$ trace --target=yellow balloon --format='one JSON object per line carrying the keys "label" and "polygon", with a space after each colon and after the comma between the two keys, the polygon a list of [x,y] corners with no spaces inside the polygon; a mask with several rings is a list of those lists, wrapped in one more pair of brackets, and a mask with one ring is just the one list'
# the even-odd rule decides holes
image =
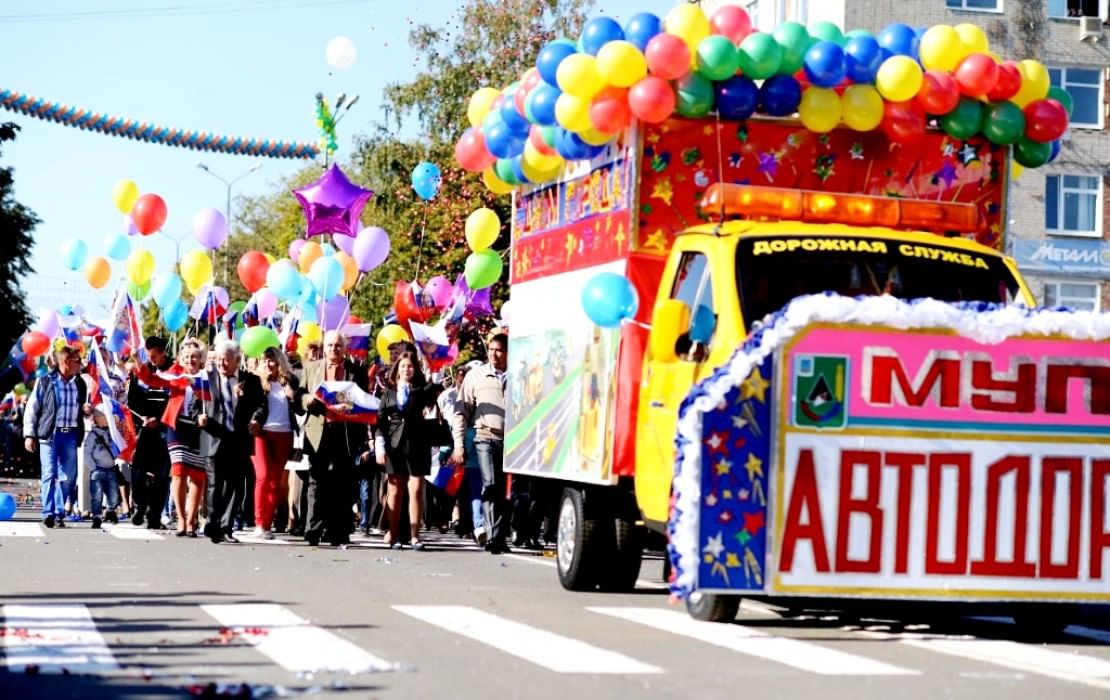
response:
{"label": "yellow balloon", "polygon": [[186,253],[182,256],[179,265],[181,277],[190,293],[195,295],[207,284],[213,279],[213,269],[212,262],[203,251],[194,250]]}
{"label": "yellow balloon", "polygon": [[267,259],[268,263],[272,265],[276,260],[276,258],[272,255],[268,253],[264,253],[265,258]]}
{"label": "yellow balloon", "polygon": [[85,277],[90,286],[95,289],[101,289],[107,284],[111,276],[111,266],[108,260],[103,257],[98,256],[89,259],[84,268]]}
{"label": "yellow balloon", "polygon": [[502,180],[497,176],[492,167],[482,171],[482,179],[487,188],[495,195],[507,195],[512,193],[515,188]]}
{"label": "yellow balloon", "polygon": [[315,241],[308,241],[299,249],[297,263],[301,272],[307,274],[315,261],[322,257],[323,251],[319,243]]}
{"label": "yellow balloon", "polygon": [[114,185],[112,195],[113,201],[118,210],[124,214],[129,214],[140,195],[139,189],[135,182],[128,179],[124,179],[119,181]]}
{"label": "yellow balloon", "polygon": [[701,40],[708,36],[711,30],[710,22],[698,5],[689,3],[682,3],[672,8],[666,16],[663,23],[664,29],[667,33],[680,37],[688,46],[692,54],[696,54],[696,49]]}
{"label": "yellow balloon", "polygon": [[956,29],[948,25],[935,25],[929,29],[922,35],[919,46],[919,54],[923,67],[928,70],[952,71],[970,51],[964,43]]}
{"label": "yellow balloon", "polygon": [[323,336],[322,328],[316,322],[306,322],[298,324],[297,331],[301,338],[311,342],[316,342],[322,340]]}
{"label": "yellow balloon", "polygon": [[880,125],[884,115],[884,103],[882,97],[875,88],[869,85],[856,84],[846,88],[842,97],[842,118],[845,124],[850,128],[857,131],[871,131]]}
{"label": "yellow balloon", "polygon": [[923,81],[923,75],[921,67],[914,59],[903,55],[895,55],[883,61],[876,76],[875,84],[882,96],[888,100],[896,102],[902,102],[913,98],[921,88]]}
{"label": "yellow balloon", "polygon": [[825,88],[809,87],[804,91],[798,109],[799,117],[803,125],[811,131],[818,133],[826,133],[837,127],[841,118],[842,108],[840,98],[834,90]]}
{"label": "yellow balloon", "polygon": [[530,140],[525,142],[522,162],[537,170],[546,172],[555,169],[561,168],[565,162],[563,158],[557,154],[547,155],[540,152]]}
{"label": "yellow balloon", "polygon": [[338,251],[334,257],[340,264],[344,271],[344,278],[342,290],[346,291],[354,287],[358,280],[359,274],[359,270],[357,264],[352,257],[343,251]]}
{"label": "yellow balloon", "polygon": [[988,53],[990,49],[989,40],[985,32],[977,25],[969,23],[962,23],[953,28],[967,49],[969,53]]}
{"label": "yellow balloon", "polygon": [[472,96],[469,102],[467,112],[467,117],[470,124],[475,127],[479,126],[483,121],[490,110],[491,105],[501,92],[491,87],[484,87],[477,90]]}
{"label": "yellow balloon", "polygon": [[555,106],[555,112],[558,123],[569,131],[580,132],[593,127],[589,114],[589,101],[569,93],[564,93],[558,97]]}
{"label": "yellow balloon", "polygon": [[128,280],[135,285],[142,285],[148,282],[153,275],[155,264],[154,256],[147,250],[138,249],[132,251],[127,258],[125,264],[125,268]]}
{"label": "yellow balloon", "polygon": [[495,242],[500,232],[501,223],[498,216],[493,210],[484,207],[476,210],[469,215],[465,224],[465,237],[472,252],[479,252],[488,248]]}
{"label": "yellow balloon", "polygon": [[618,87],[630,87],[646,76],[648,70],[646,60],[643,54],[635,45],[628,41],[618,40],[605,43],[597,54],[596,60],[598,70],[603,78],[608,84]]}
{"label": "yellow balloon", "polygon": [[1026,168],[1015,161],[1011,161],[1011,167],[1010,171],[1012,180],[1016,180],[1020,178]]}
{"label": "yellow balloon", "polygon": [[1045,66],[1036,60],[1028,59],[1018,62],[1018,68],[1022,78],[1021,87],[1016,95],[1009,99],[1013,102],[1023,108],[1032,102],[1046,97],[1051,84],[1049,74]]}
{"label": "yellow balloon", "polygon": [[608,134],[598,131],[595,127],[591,127],[579,133],[579,137],[586,143],[592,146],[599,146],[608,143],[616,138],[618,134]]}
{"label": "yellow balloon", "polygon": [[380,357],[386,360],[389,358],[389,346],[398,342],[407,341],[411,340],[407,332],[401,326],[394,324],[390,324],[383,327],[379,332],[376,338],[376,348]]}
{"label": "yellow balloon", "polygon": [[576,96],[587,100],[597,94],[605,85],[605,81],[598,69],[597,59],[591,55],[583,53],[576,53],[568,56],[559,64],[557,71],[557,80],[558,86],[564,93]]}

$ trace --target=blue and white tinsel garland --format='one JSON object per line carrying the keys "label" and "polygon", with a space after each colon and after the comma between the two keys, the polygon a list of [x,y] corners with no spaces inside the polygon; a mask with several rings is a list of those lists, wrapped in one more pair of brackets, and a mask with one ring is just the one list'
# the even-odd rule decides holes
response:
{"label": "blue and white tinsel garland", "polygon": [[701,491],[702,430],[704,415],[716,409],[730,392],[746,380],[754,368],[808,325],[815,323],[837,323],[880,326],[904,330],[947,329],[982,344],[996,344],[1017,336],[1057,336],[1086,341],[1110,341],[1110,314],[1059,308],[1048,309],[977,302],[948,303],[929,298],[907,301],[888,296],[851,298],[829,293],[797,298],[781,310],[767,317],[725,364],[693,388],[680,407],[676,440],[676,462],[673,481],[673,508],[668,525],[668,553],[673,569],[671,592],[683,598],[695,590],[701,550],[699,539]]}

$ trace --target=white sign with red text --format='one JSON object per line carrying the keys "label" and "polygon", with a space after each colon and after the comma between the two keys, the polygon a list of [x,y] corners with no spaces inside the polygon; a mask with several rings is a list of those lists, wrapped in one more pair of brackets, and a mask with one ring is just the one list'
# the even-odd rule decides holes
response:
{"label": "white sign with red text", "polygon": [[1110,599],[1110,440],[1065,444],[980,435],[974,440],[790,433],[783,436],[782,469],[776,490],[775,573],[772,592],[787,594],[838,594],[933,598]]}

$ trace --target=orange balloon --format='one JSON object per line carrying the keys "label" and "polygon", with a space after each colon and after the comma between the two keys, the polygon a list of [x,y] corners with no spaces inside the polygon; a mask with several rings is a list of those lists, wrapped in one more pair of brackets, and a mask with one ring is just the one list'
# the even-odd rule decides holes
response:
{"label": "orange balloon", "polygon": [[297,263],[301,272],[307,274],[311,268],[312,264],[323,255],[323,251],[319,243],[315,241],[308,241],[302,245],[298,255]]}
{"label": "orange balloon", "polygon": [[90,286],[95,289],[101,289],[107,284],[111,276],[111,266],[108,260],[103,257],[98,256],[89,259],[85,266],[84,270],[86,279]]}
{"label": "orange balloon", "polygon": [[342,289],[346,291],[354,287],[358,280],[360,272],[356,263],[352,257],[343,251],[338,251],[334,257],[341,265],[344,271],[344,279]]}

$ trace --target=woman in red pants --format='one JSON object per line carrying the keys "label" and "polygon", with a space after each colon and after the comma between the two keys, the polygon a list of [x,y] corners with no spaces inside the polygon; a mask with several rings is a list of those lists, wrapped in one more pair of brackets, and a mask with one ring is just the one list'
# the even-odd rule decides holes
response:
{"label": "woman in red pants", "polygon": [[283,481],[287,478],[286,465],[292,448],[293,431],[296,427],[294,399],[299,383],[282,349],[268,348],[260,358],[256,370],[266,392],[269,412],[261,433],[255,439],[255,447],[252,459],[255,472],[254,513],[256,527],[254,534],[265,539],[273,539],[271,524],[282,489]]}

